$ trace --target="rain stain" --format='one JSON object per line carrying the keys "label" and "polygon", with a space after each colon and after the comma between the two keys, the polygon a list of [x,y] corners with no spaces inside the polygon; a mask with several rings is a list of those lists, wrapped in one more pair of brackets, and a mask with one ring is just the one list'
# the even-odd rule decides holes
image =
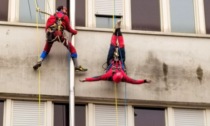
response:
{"label": "rain stain", "polygon": [[165,63],[163,63],[163,67],[164,79],[166,87],[166,90],[168,90],[167,76],[168,72],[168,65]]}
{"label": "rain stain", "polygon": [[203,73],[203,69],[199,66],[196,71],[197,77],[197,78],[200,82],[201,83],[202,83]]}

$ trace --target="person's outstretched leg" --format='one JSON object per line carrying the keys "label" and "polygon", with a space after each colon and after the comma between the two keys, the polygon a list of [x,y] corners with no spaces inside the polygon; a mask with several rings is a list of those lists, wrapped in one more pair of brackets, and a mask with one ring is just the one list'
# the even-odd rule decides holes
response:
{"label": "person's outstretched leg", "polygon": [[47,56],[50,51],[53,44],[53,43],[54,42],[50,43],[46,41],[46,42],[43,52],[41,53],[39,61],[33,66],[33,69],[36,70],[40,67],[41,67],[41,65],[43,61]]}
{"label": "person's outstretched leg", "polygon": [[[121,28],[120,29],[121,25],[121,20],[120,20],[118,21],[117,22],[115,28],[115,30],[112,36],[111,41],[111,42],[107,58],[107,65],[108,67],[110,63],[113,58],[113,57],[115,50],[116,47],[123,47],[124,49],[124,40],[122,36],[122,34],[120,30]],[[126,56],[123,54],[122,54],[123,55],[122,57]],[[123,51],[122,53],[124,53]],[[120,56],[120,53],[119,54]]]}
{"label": "person's outstretched leg", "polygon": [[119,27],[119,30],[117,32],[118,36],[119,48],[119,52],[120,58],[123,62],[124,64],[125,60],[125,52],[124,43],[124,39],[121,31]]}
{"label": "person's outstretched leg", "polygon": [[116,28],[115,33],[117,36],[119,51],[118,49],[119,53],[118,51],[120,57],[119,58],[122,62],[123,67],[124,71],[126,71],[125,62],[126,57],[125,54],[124,40],[123,35],[121,31],[121,21],[119,20],[116,25]]}
{"label": "person's outstretched leg", "polygon": [[72,45],[70,41],[68,41],[68,46],[66,42],[64,42],[64,46],[66,46],[70,53],[75,67],[76,72],[77,71],[86,71],[89,69],[83,68],[80,64],[79,66],[78,61],[77,56],[78,58],[77,53],[75,47]]}

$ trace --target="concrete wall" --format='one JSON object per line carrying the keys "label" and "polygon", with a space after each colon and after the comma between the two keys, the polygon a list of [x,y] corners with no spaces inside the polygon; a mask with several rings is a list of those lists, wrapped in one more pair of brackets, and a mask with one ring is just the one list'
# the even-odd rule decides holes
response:
{"label": "concrete wall", "polygon": [[[134,34],[124,33],[126,53],[126,58],[127,72],[130,77],[137,79],[143,79],[148,78],[152,80],[151,84],[136,85],[126,84],[127,94],[127,99],[140,100],[163,101],[210,103],[209,95],[210,97],[210,82],[210,43],[208,38],[183,37],[169,36],[154,35]],[[38,42],[35,28],[23,27],[1,26],[0,31],[1,40],[0,45],[0,92],[5,93],[32,94],[37,94],[38,88],[38,74],[31,69],[37,59],[37,46]],[[114,86],[112,82],[106,82],[105,81],[80,83],[79,80],[84,78],[102,74],[104,73],[102,66],[106,61],[106,57],[108,52],[112,32],[87,31],[83,30],[78,32],[75,45],[77,49],[79,57],[79,63],[88,68],[90,70],[86,73],[76,72],[75,87],[76,96],[80,97],[95,98],[114,98]],[[68,63],[67,50],[59,43],[55,43],[49,56],[41,68],[41,90],[42,94],[48,95],[67,96],[69,87],[68,84]],[[125,83],[118,84],[118,97],[123,99],[125,93],[124,89]],[[43,29],[40,29],[38,35],[41,42],[40,49],[43,50],[44,41],[45,37]]]}

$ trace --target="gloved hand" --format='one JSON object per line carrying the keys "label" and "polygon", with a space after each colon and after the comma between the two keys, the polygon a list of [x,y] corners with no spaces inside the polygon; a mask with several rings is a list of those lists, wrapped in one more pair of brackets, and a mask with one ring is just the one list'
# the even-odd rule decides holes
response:
{"label": "gloved hand", "polygon": [[85,80],[78,80],[81,82],[85,82]]}
{"label": "gloved hand", "polygon": [[144,82],[147,83],[151,83],[151,80],[149,80],[145,79]]}
{"label": "gloved hand", "polygon": [[72,33],[74,35],[78,34],[77,33],[77,30],[73,30]]}

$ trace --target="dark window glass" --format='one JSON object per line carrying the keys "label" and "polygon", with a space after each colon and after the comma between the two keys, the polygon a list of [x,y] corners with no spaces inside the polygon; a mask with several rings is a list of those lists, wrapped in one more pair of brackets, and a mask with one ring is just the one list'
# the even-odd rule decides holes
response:
{"label": "dark window glass", "polygon": [[204,0],[205,13],[205,17],[206,29],[206,33],[209,34],[210,34],[210,0]]}
{"label": "dark window glass", "polygon": [[135,107],[134,110],[135,122],[135,126],[165,126],[165,109],[161,109],[147,108],[143,108]]}
{"label": "dark window glass", "polygon": [[1,0],[0,9],[0,21],[7,21],[8,19],[8,1],[10,0]]}
{"label": "dark window glass", "polygon": [[[75,8],[76,13],[75,17],[76,15],[76,23],[75,21],[76,26],[84,26],[85,28],[85,0],[76,0],[75,3],[76,1],[75,5],[76,3],[76,8]],[[67,7],[69,11],[70,7],[69,8],[70,3],[69,5],[70,0],[59,0],[59,1],[57,0],[56,3],[56,9],[58,6],[62,6],[62,5]],[[70,13],[68,13],[68,16],[70,16]],[[71,21],[71,18],[70,19]]]}
{"label": "dark window glass", "polygon": [[75,108],[75,126],[85,126],[86,122],[86,112],[85,105],[76,105]]}
{"label": "dark window glass", "polygon": [[131,0],[131,10],[132,28],[134,30],[142,30],[155,31],[159,31],[161,30],[160,17],[160,11],[159,0]]}
{"label": "dark window glass", "polygon": [[67,104],[54,104],[54,126],[69,126],[69,105]]}
{"label": "dark window glass", "polygon": [[85,9],[86,11],[85,4],[85,0],[76,0],[76,24],[75,22],[76,26],[81,26],[85,27]]}
{"label": "dark window glass", "polygon": [[2,101],[0,101],[0,126],[3,126],[3,116],[4,106],[4,102]]}
{"label": "dark window glass", "polygon": [[[69,126],[69,104],[54,104],[54,126]],[[75,126],[85,126],[86,122],[85,105],[76,105],[75,108]]]}

